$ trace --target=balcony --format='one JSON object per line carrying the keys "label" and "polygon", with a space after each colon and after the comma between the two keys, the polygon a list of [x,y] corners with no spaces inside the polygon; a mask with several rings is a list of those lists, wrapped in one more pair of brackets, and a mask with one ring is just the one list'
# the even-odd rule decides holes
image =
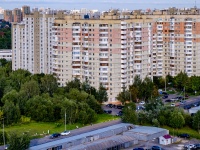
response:
{"label": "balcony", "polygon": [[121,34],[126,34],[126,31],[121,31]]}
{"label": "balcony", "polygon": [[121,26],[121,29],[127,29],[127,27],[125,26]]}
{"label": "balcony", "polygon": [[121,58],[127,58],[127,55],[121,55]]}
{"label": "balcony", "polygon": [[127,37],[125,36],[121,36],[121,39],[127,39]]}
{"label": "balcony", "polygon": [[126,68],[128,66],[125,64],[120,66],[122,67],[120,68]]}
{"label": "balcony", "polygon": [[127,63],[127,60],[121,60],[121,63]]}
{"label": "balcony", "polygon": [[127,44],[127,41],[125,40],[121,40],[121,44]]}

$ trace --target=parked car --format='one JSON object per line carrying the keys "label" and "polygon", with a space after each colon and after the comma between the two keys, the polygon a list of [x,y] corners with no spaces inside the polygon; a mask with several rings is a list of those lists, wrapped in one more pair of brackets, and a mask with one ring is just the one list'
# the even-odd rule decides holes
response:
{"label": "parked car", "polygon": [[172,100],[168,99],[169,100],[165,100],[165,102],[172,102]]}
{"label": "parked car", "polygon": [[50,137],[50,139],[56,138],[60,136],[62,134],[58,133],[53,133]]}
{"label": "parked car", "polygon": [[117,105],[117,109],[123,109],[124,106],[120,105]]}
{"label": "parked car", "polygon": [[172,102],[171,107],[175,107],[175,104],[173,103]]}
{"label": "parked car", "polygon": [[163,149],[159,146],[153,146],[152,145],[151,150],[161,150]]}
{"label": "parked car", "polygon": [[120,111],[115,115],[118,116],[122,116],[124,114],[122,113],[124,112]]}
{"label": "parked car", "polygon": [[168,95],[165,95],[161,97],[164,99],[168,98]]}
{"label": "parked car", "polygon": [[144,148],[139,148],[141,147],[137,148],[132,149],[134,150],[144,150]]}
{"label": "parked car", "polygon": [[195,107],[199,106],[199,103],[193,103],[192,105]]}
{"label": "parked car", "polygon": [[184,134],[179,134],[178,137],[183,138],[190,138],[190,135],[186,133],[182,133]]}
{"label": "parked car", "polygon": [[162,92],[163,95],[170,95],[166,92]]}
{"label": "parked car", "polygon": [[112,112],[112,110],[104,110],[104,113],[111,114]]}
{"label": "parked car", "polygon": [[175,97],[179,100],[181,100],[185,99],[181,96]]}
{"label": "parked car", "polygon": [[200,150],[200,144],[194,144],[194,148],[198,150]]}
{"label": "parked car", "polygon": [[180,100],[181,105],[182,104],[185,104],[187,102],[184,100]]}
{"label": "parked car", "polygon": [[195,148],[195,145],[193,144],[187,144],[189,145],[185,145],[184,148],[191,149]]}
{"label": "parked car", "polygon": [[172,101],[175,101],[179,100],[176,96],[175,98],[171,98]]}
{"label": "parked car", "polygon": [[144,105],[145,103],[146,102],[142,101],[138,104]]}
{"label": "parked car", "polygon": [[108,104],[105,106],[112,108],[113,106],[113,104]]}
{"label": "parked car", "polygon": [[191,107],[191,105],[186,105],[185,104],[184,109],[190,109]]}
{"label": "parked car", "polygon": [[61,136],[65,136],[70,134],[70,131],[65,131],[61,133]]}

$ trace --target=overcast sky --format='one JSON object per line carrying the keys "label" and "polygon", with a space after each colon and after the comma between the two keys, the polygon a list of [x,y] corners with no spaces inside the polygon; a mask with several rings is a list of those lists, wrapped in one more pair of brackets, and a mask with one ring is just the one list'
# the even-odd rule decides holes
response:
{"label": "overcast sky", "polygon": [[[156,8],[161,9],[171,7],[177,7],[181,8],[186,7],[184,8],[194,7],[195,3],[195,0],[0,0],[0,7],[7,9],[19,8],[23,5],[28,5],[32,7],[30,8],[37,7],[42,7],[46,8],[48,7],[54,9],[77,9],[84,8],[93,9],[106,10],[110,8],[129,9],[145,9],[149,8],[153,9]],[[200,0],[196,0],[196,3],[197,7],[200,7]]]}

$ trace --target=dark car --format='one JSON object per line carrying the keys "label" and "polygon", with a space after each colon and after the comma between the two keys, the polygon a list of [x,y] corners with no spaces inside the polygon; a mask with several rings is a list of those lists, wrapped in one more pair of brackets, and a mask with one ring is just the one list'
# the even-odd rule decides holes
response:
{"label": "dark car", "polygon": [[144,150],[144,148],[135,148],[132,150]]}
{"label": "dark car", "polygon": [[165,100],[165,102],[172,102],[172,100],[168,99],[169,100]]}
{"label": "dark car", "polygon": [[168,98],[168,95],[163,95],[162,97],[163,99]]}
{"label": "dark car", "polygon": [[112,112],[112,110],[104,110],[104,113],[111,114]]}
{"label": "dark car", "polygon": [[62,135],[59,133],[53,133],[50,137],[51,139],[56,138]]}
{"label": "dark car", "polygon": [[186,133],[182,133],[184,134],[179,134],[178,137],[183,138],[190,138],[190,135]]}
{"label": "dark car", "polygon": [[175,97],[179,100],[181,100],[185,99],[181,96]]}
{"label": "dark car", "polygon": [[191,105],[186,105],[185,104],[184,109],[190,109],[191,107]]}
{"label": "dark car", "polygon": [[108,104],[105,106],[112,108],[113,106],[113,104]]}
{"label": "dark car", "polygon": [[195,107],[199,106],[199,103],[193,103],[194,108]]}
{"label": "dark car", "polygon": [[117,109],[123,109],[124,106],[120,105],[117,105]]}
{"label": "dark car", "polygon": [[200,150],[200,144],[194,144],[194,147],[196,150]]}
{"label": "dark car", "polygon": [[159,146],[152,146],[151,150],[161,150],[163,149]]}
{"label": "dark car", "polygon": [[124,112],[120,111],[115,115],[118,116],[122,116],[124,114],[122,113]]}
{"label": "dark car", "polygon": [[162,95],[170,95],[166,92],[162,92]]}

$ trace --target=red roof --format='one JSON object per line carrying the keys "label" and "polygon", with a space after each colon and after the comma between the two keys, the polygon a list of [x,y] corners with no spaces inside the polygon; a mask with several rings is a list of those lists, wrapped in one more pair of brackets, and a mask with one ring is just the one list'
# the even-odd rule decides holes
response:
{"label": "red roof", "polygon": [[165,139],[168,139],[172,137],[168,134],[163,136]]}

